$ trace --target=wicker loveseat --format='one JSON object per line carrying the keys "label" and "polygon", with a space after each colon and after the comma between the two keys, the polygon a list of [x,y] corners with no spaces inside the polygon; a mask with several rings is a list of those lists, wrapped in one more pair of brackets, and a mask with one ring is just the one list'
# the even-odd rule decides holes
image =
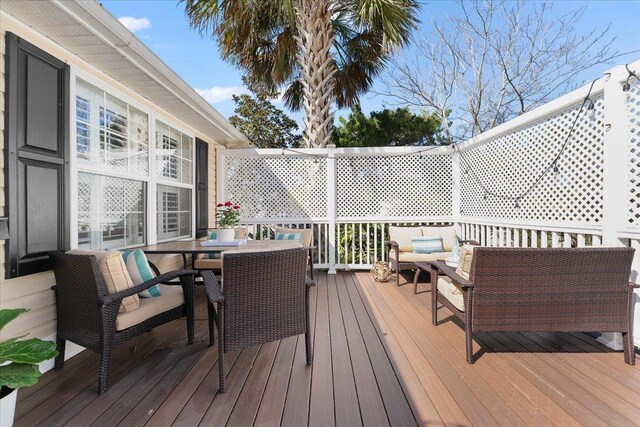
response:
{"label": "wicker loveseat", "polygon": [[586,332],[590,331],[621,332],[623,337],[625,363],[635,364],[632,328],[632,307],[633,288],[639,286],[628,282],[635,249],[622,247],[564,248],[508,248],[474,247],[470,259],[463,250],[459,266],[455,269],[439,261],[428,262],[431,266],[432,312],[433,325],[437,325],[438,302],[450,309],[454,315],[464,322],[465,328],[467,362],[473,363],[472,337],[474,332]]}
{"label": "wicker loveseat", "polygon": [[[444,226],[434,225],[430,226],[402,227],[396,226],[389,226],[388,257],[391,267],[396,273],[396,285],[399,285],[400,271],[407,270],[415,268],[415,262],[444,260],[451,257],[454,240],[457,238],[454,226]],[[442,236],[442,241],[443,251],[431,253],[413,253],[412,237],[422,237],[424,236]]]}

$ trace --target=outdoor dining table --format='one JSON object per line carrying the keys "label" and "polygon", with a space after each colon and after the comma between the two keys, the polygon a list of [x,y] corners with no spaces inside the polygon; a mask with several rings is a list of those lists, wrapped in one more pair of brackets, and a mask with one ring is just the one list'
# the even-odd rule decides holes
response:
{"label": "outdoor dining table", "polygon": [[298,241],[284,240],[248,240],[244,243],[240,245],[216,246],[202,246],[203,239],[184,240],[174,241],[145,246],[138,248],[147,254],[179,254],[182,256],[184,267],[188,268],[187,255],[192,255],[192,265],[196,255],[201,254],[221,253],[230,250],[251,251],[260,250],[283,249],[301,247],[301,245]]}

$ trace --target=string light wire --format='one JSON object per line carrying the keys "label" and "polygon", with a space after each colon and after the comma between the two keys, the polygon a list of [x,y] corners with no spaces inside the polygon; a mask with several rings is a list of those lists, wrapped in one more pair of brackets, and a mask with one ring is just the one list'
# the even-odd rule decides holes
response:
{"label": "string light wire", "polygon": [[574,119],[567,135],[559,151],[549,164],[527,189],[518,195],[509,195],[499,193],[488,188],[481,178],[473,169],[471,165],[459,147],[459,143],[453,144],[453,148],[459,153],[461,168],[464,164],[466,171],[483,190],[485,201],[488,195],[501,199],[515,201],[515,209],[520,207],[519,201],[531,193],[540,183],[550,170],[557,172],[558,168],[557,163],[564,152],[570,141],[577,123],[586,106],[591,111],[594,107],[594,103],[590,98],[594,85],[599,79],[593,80],[585,97]]}

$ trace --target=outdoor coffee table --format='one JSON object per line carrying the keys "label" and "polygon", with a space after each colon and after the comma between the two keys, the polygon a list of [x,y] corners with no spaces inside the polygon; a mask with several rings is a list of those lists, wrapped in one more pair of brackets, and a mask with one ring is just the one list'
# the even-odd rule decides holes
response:
{"label": "outdoor coffee table", "polygon": [[[413,280],[414,290],[414,294],[418,294],[417,289],[418,279],[421,272],[429,272],[431,268],[430,264],[426,262],[414,262],[414,265],[416,269],[416,272],[414,276],[414,282]],[[458,263],[452,264],[451,262],[447,262],[447,265],[455,267]],[[424,292],[429,292],[430,290],[430,289],[426,291]]]}

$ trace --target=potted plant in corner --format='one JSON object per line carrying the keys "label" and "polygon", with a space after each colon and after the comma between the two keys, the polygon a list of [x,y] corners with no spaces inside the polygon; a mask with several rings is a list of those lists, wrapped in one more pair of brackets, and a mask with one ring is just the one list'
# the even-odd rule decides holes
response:
{"label": "potted plant in corner", "polygon": [[234,204],[230,201],[226,201],[225,203],[218,203],[216,216],[218,229],[217,234],[217,241],[230,242],[234,240],[235,234],[234,227],[238,226],[240,215],[240,207],[238,204]]}
{"label": "potted plant in corner", "polygon": [[[8,427],[12,425],[14,416],[18,388],[34,385],[41,375],[37,364],[54,357],[58,354],[55,343],[34,338],[21,340],[25,335],[4,340],[0,342],[0,427]],[[0,309],[0,332],[11,321],[28,310],[23,308],[16,309]]]}

